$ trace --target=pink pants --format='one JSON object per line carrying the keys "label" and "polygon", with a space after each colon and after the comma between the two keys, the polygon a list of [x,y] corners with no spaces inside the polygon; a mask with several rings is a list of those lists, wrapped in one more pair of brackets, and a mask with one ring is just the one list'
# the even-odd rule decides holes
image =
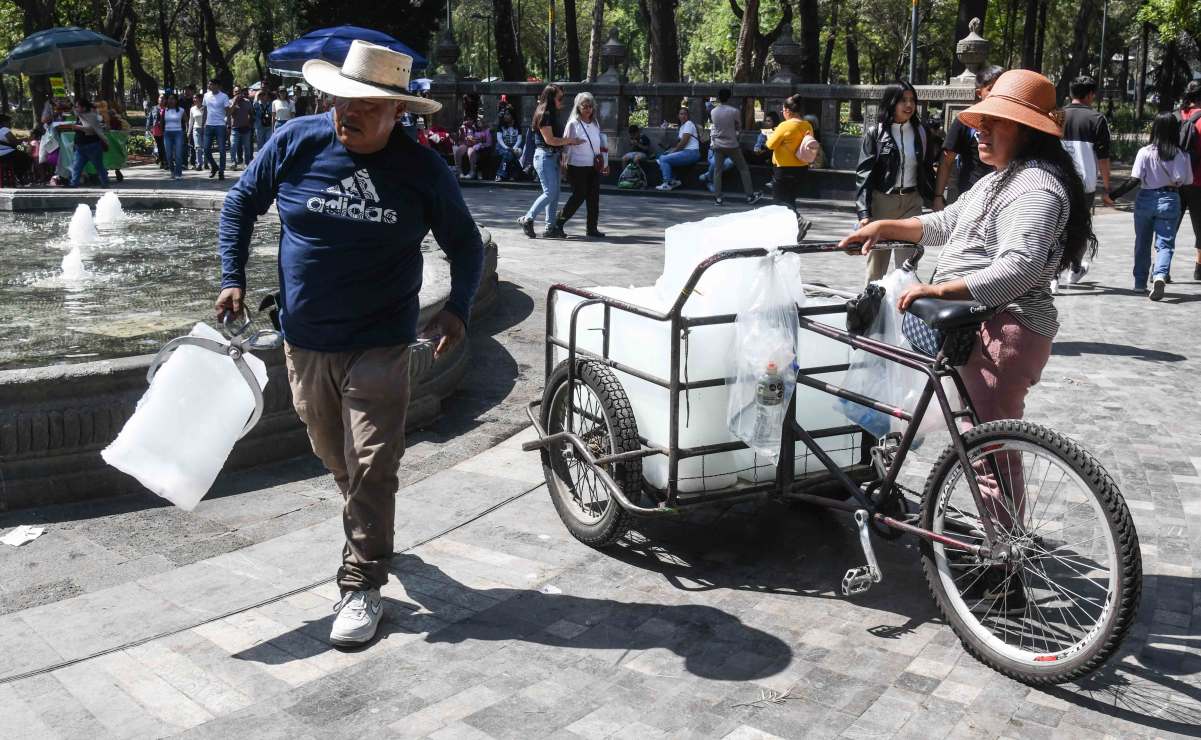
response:
{"label": "pink pants", "polygon": [[[980,340],[960,372],[981,423],[1003,419],[1023,419],[1026,394],[1039,380],[1050,355],[1052,340],[1025,327],[1009,312],[1002,312],[985,323],[981,329]],[[1020,455],[1009,453],[991,455],[1008,496],[998,485],[988,466],[980,463],[975,466],[982,495],[994,504],[993,512],[1002,528],[1011,528],[1013,519],[1024,520],[1024,500],[1025,486]]]}

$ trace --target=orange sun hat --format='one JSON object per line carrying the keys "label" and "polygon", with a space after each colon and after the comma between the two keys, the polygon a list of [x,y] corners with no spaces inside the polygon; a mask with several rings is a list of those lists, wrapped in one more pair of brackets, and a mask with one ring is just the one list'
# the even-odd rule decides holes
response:
{"label": "orange sun hat", "polygon": [[1048,78],[1034,71],[1018,69],[1005,72],[997,80],[988,97],[958,114],[958,119],[964,124],[975,129],[980,129],[981,119],[985,116],[1010,120],[1037,130],[1062,138],[1061,113],[1058,109],[1056,88]]}

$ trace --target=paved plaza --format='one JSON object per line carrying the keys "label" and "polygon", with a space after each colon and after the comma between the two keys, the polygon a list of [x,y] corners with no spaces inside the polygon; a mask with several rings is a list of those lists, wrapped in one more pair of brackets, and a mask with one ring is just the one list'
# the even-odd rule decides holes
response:
{"label": "paved plaza", "polygon": [[[541,394],[545,295],[550,284],[647,285],[661,272],[663,228],[715,213],[711,203],[694,199],[604,196],[601,225],[606,241],[527,241],[513,220],[535,196],[531,189],[466,187],[467,204],[500,245],[498,310],[471,327],[472,369],[436,424],[413,434],[401,470],[394,578],[384,591],[388,612],[378,640],[362,650],[335,650],[326,643],[338,590],[332,582],[343,538],[337,489],[315,460],[305,459],[224,476],[195,513],[182,512],[149,495],[0,514],[0,532],[23,523],[45,525],[47,534],[22,548],[0,549],[0,738],[63,737],[343,738],[369,735],[442,738],[871,737],[1159,737],[1201,735],[1201,403],[1198,399],[1201,283],[1192,282],[1193,234],[1184,226],[1167,296],[1159,304],[1131,291],[1131,213],[1102,208],[1095,221],[1102,250],[1084,283],[1056,299],[1063,325],[1044,376],[1027,401],[1027,417],[1077,439],[1103,462],[1127,498],[1141,541],[1145,583],[1138,620],[1117,658],[1083,682],[1037,691],[991,671],[964,653],[928,594],[915,541],[876,542],[885,581],[858,597],[839,596],[841,575],[863,559],[851,518],[805,507],[743,506],[641,525],[620,546],[598,553],[572,540],[553,510],[537,455],[519,449],[531,437],[523,406]],[[857,288],[864,268],[860,258],[832,255],[805,259],[806,280]],[[845,203],[810,207],[811,238],[838,238],[854,220]],[[920,480],[942,443],[933,439],[920,450],[911,475]],[[130,171],[125,187],[153,187],[152,172]],[[187,187],[217,188],[195,172]],[[582,212],[567,231],[583,232]]]}

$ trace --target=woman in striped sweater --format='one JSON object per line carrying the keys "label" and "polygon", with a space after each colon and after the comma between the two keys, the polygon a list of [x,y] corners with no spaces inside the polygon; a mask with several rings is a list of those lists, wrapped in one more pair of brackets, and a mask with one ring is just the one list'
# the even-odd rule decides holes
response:
{"label": "woman in striped sweater", "polygon": [[860,244],[865,255],[877,240],[898,240],[943,246],[931,284],[916,284],[900,296],[898,306],[904,312],[915,298],[972,299],[1003,310],[981,327],[980,342],[960,372],[982,422],[1023,418],[1025,395],[1038,380],[1050,354],[1052,340],[1058,329],[1057,314],[1049,288],[1051,279],[1095,243],[1088,200],[1080,177],[1060,141],[1062,130],[1055,115],[1056,95],[1054,84],[1041,75],[1024,69],[1003,73],[988,98],[959,114],[959,121],[979,131],[980,160],[996,169],[945,210],[907,219],[874,221],[845,238],[844,245]]}

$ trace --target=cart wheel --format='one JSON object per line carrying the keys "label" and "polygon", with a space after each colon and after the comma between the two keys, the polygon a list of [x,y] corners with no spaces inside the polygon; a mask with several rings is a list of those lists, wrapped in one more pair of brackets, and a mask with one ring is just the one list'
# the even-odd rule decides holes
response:
{"label": "cart wheel", "polygon": [[925,487],[921,516],[922,527],[978,545],[984,541],[980,512],[970,492],[967,475],[975,476],[1006,557],[981,558],[940,544],[922,540],[924,566],[929,587],[938,605],[969,653],[1007,676],[1034,685],[1067,682],[1091,672],[1115,652],[1133,622],[1141,591],[1141,561],[1137,535],[1120,491],[1099,462],[1073,441],[1044,427],[1015,419],[980,424],[962,436],[971,470],[967,473],[953,447],[948,446],[933,468]]}
{"label": "cart wheel", "polygon": [[[565,360],[552,371],[544,392],[542,424],[548,435],[570,430],[585,441],[594,457],[641,449],[637,427],[629,400],[614,373],[607,366],[591,361],[577,361],[572,397],[574,409],[570,419],[567,412],[569,395],[567,365]],[[578,540],[592,547],[601,548],[612,544],[628,530],[630,515],[619,503],[611,498],[596,473],[574,454],[572,445],[564,443],[541,451],[544,471],[554,505],[566,527]],[[629,499],[639,499],[642,481],[642,466],[640,458],[603,466]]]}

